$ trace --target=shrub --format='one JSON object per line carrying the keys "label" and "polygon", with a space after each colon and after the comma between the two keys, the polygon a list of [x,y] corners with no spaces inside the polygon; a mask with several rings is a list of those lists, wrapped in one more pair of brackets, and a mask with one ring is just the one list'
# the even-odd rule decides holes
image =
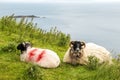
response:
{"label": "shrub", "polygon": [[89,56],[88,59],[88,64],[87,65],[88,69],[93,70],[97,69],[99,64],[98,61],[99,63],[99,59],[94,56]]}
{"label": "shrub", "polygon": [[14,35],[12,34],[18,35],[16,39],[17,42],[23,41],[27,40],[26,39],[31,41],[32,40],[36,40],[36,39],[40,41],[41,41],[42,44],[47,45],[45,44],[56,45],[62,47],[67,45],[69,43],[70,39],[70,35],[67,35],[58,30],[57,31],[57,27],[51,27],[50,30],[44,30],[37,26],[37,24],[35,24],[32,22],[33,20],[30,21],[26,18],[19,18],[21,19],[14,18],[14,14],[10,16],[2,17],[0,20],[0,31],[4,31],[4,33],[9,35],[10,36]]}
{"label": "shrub", "polygon": [[68,45],[68,42],[70,42],[70,35],[65,36],[67,35],[63,34],[61,34],[61,36],[58,42],[58,46],[64,46]]}
{"label": "shrub", "polygon": [[42,77],[42,72],[41,74],[40,70],[38,70],[37,66],[30,66],[30,67],[26,69],[23,73],[23,76],[19,79],[22,80],[43,80]]}
{"label": "shrub", "polygon": [[15,52],[16,50],[16,44],[13,42],[11,42],[6,45],[2,46],[1,51],[6,52]]}

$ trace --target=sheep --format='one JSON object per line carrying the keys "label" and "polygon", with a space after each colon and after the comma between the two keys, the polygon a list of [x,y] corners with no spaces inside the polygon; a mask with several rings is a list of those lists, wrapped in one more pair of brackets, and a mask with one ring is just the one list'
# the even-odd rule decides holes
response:
{"label": "sheep", "polygon": [[71,41],[70,43],[70,47],[69,48],[65,54],[63,60],[63,62],[70,63],[74,65],[77,64],[82,64],[87,65],[89,61],[88,58],[91,56],[93,56],[97,58],[98,59],[98,63],[101,63],[99,64],[106,62],[106,63],[109,62],[107,63],[112,64],[112,57],[110,56],[110,52],[108,51],[103,47],[93,43],[89,43],[85,44],[85,42],[77,41]]}
{"label": "sheep", "polygon": [[19,44],[18,43],[17,49],[21,51],[20,58],[21,61],[28,62],[38,65],[41,67],[46,68],[55,68],[59,66],[60,62],[59,56],[53,51],[48,49],[46,49],[36,48],[32,47],[30,42],[23,42]]}

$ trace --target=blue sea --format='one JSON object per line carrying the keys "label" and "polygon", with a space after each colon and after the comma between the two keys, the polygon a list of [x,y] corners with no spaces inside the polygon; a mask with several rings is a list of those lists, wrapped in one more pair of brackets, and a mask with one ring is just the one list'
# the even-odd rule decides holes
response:
{"label": "blue sea", "polygon": [[0,17],[8,15],[12,15],[13,13],[17,16],[18,15],[33,15],[41,17],[39,18],[34,18],[33,22],[38,24],[38,28],[39,27],[43,29],[48,30],[52,27],[57,27],[57,29],[67,34],[70,34],[71,36],[71,40],[81,40],[87,42],[92,42],[100,45],[105,47],[106,48],[110,51],[111,51],[113,56],[115,56],[119,54],[120,52],[120,3],[0,3]]}

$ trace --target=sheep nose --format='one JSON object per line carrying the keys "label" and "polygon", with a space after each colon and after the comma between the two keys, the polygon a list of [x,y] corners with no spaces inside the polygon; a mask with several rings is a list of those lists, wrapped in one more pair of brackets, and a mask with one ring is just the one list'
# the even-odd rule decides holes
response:
{"label": "sheep nose", "polygon": [[80,49],[78,48],[76,49],[77,53]]}

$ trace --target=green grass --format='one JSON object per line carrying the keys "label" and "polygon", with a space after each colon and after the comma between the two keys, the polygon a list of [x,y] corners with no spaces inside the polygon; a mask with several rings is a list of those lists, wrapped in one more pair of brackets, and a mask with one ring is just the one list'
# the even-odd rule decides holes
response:
{"label": "green grass", "polygon": [[[5,16],[0,19],[0,80],[120,80],[120,61],[114,60],[114,65],[111,65],[113,66],[103,64],[98,66],[97,61],[91,59],[89,64],[87,65],[89,66],[81,65],[77,65],[75,66],[68,64],[62,62],[63,57],[68,47],[70,39],[70,35],[65,34],[60,31],[58,31],[56,27],[52,28],[51,27],[49,31],[42,30],[41,28],[37,28],[37,25],[35,25],[31,22],[27,22],[27,19],[24,18],[19,21],[17,21],[13,18],[9,16]],[[60,55],[61,62],[60,66],[58,68],[52,69],[47,69],[39,67],[39,66],[24,62],[21,62],[19,58],[20,58],[20,52],[17,50],[16,49],[17,44],[23,41],[30,41],[33,45],[35,47],[47,48],[53,50],[58,53],[59,57]]]}

